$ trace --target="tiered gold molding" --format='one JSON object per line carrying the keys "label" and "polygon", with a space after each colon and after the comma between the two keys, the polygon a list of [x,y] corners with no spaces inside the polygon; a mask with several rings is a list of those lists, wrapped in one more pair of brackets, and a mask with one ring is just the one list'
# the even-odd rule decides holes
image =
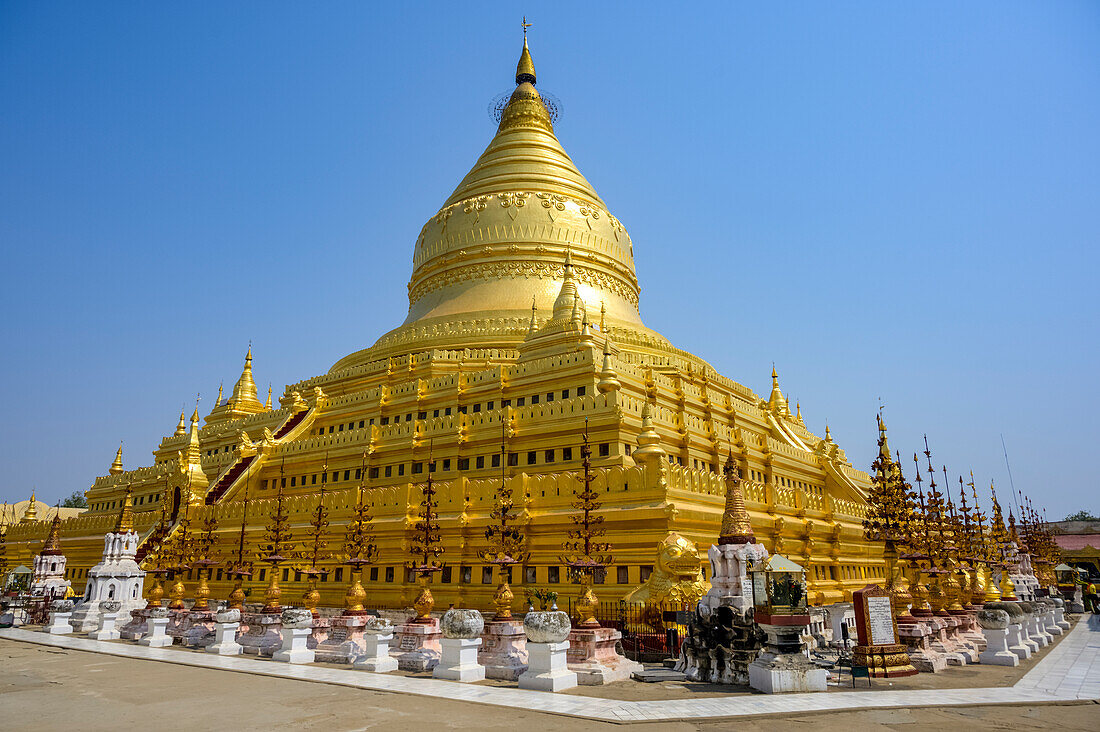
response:
{"label": "tiered gold molding", "polygon": [[[627,566],[628,581],[619,585],[615,568],[609,569],[607,583],[598,589],[603,601],[618,600],[641,581],[639,569],[654,564],[653,538],[674,531],[704,548],[714,541],[725,504],[725,485],[721,475],[664,464],[660,468],[616,467],[599,470],[593,486],[601,494],[608,540],[616,542],[616,566]],[[741,484],[755,535],[770,551],[783,553],[809,569],[811,598],[819,604],[845,599],[881,572],[880,548],[861,540],[862,505],[852,502],[813,497],[798,491],[775,491],[753,480]],[[453,568],[450,583],[437,576],[432,587],[438,604],[491,610],[498,577],[482,582],[483,563],[476,552],[487,548],[484,535],[499,480],[458,478],[437,482],[444,561]],[[529,536],[527,546],[531,554],[526,566],[535,568],[535,583],[526,582],[527,573],[518,566],[513,574],[515,590],[529,586],[548,587],[548,567],[559,566],[560,538],[570,525],[573,475],[560,473],[539,475],[518,474],[508,479],[516,495],[519,520]],[[368,605],[411,605],[417,585],[404,581],[403,566],[415,516],[409,509],[420,497],[419,484],[404,483],[374,490],[378,579],[371,580],[368,566],[363,581]],[[62,530],[62,545],[70,564],[85,570],[100,559],[103,534],[112,529],[116,516],[103,514],[67,520]],[[202,523],[212,511],[219,521],[218,543],[212,553],[232,554],[238,538],[243,502],[192,507],[192,521]],[[15,561],[24,561],[40,548],[50,526],[48,521],[11,527],[8,538]],[[338,541],[354,510],[358,488],[350,487],[326,495],[332,541]],[[250,501],[247,538],[257,549],[274,497]],[[305,526],[316,511],[316,495],[302,494],[285,500],[291,526]],[[321,606],[342,607],[347,583],[335,580],[338,560],[332,559],[328,579],[319,585]],[[134,527],[143,538],[155,527],[159,511],[135,512]],[[234,585],[232,578],[216,575],[209,584],[213,597],[226,597]],[[290,570],[288,582],[280,581],[286,597],[297,597],[307,585]],[[258,569],[245,585],[259,599],[269,578],[261,580]],[[559,589],[563,596],[574,596],[578,587],[568,584],[562,567]],[[462,568],[470,567],[471,583],[460,583]],[[838,579],[820,579],[816,567],[827,576],[836,575]],[[386,583],[387,568],[393,571],[394,580]],[[194,581],[188,581],[186,590],[193,593]],[[866,577],[850,570],[863,567]]]}

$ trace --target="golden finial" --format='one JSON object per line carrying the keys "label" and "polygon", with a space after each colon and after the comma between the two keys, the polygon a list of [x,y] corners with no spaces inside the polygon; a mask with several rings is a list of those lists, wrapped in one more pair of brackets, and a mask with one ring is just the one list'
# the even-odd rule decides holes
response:
{"label": "golden finial", "polygon": [[114,530],[116,534],[133,532],[132,490],[132,486],[127,483],[123,503]]}
{"label": "golden finial", "polygon": [[731,447],[723,470],[726,487],[725,504],[718,544],[723,545],[749,544],[756,543],[740,484],[740,471],[734,460]]}
{"label": "golden finial", "polygon": [[121,442],[114,460],[109,471],[110,475],[117,475],[123,473],[124,471],[122,459],[122,445]]}
{"label": "golden finial", "polygon": [[515,80],[517,85],[526,82],[533,84],[537,82],[533,62],[527,44],[527,30],[532,24],[526,22],[526,19],[524,15],[523,23],[524,43],[520,59],[517,65],[517,70]]}
{"label": "golden finial", "polygon": [[224,382],[220,382],[218,395],[216,401],[215,408],[222,403]]}
{"label": "golden finial", "polygon": [[181,412],[176,430],[173,436],[181,436],[186,434],[186,423],[185,410],[181,407]]}
{"label": "golden finial", "polygon": [[59,511],[59,503],[58,505],[49,532],[47,539],[40,554],[45,555],[60,555],[62,552],[60,545],[60,531],[61,519]]}
{"label": "golden finial", "polygon": [[272,410],[272,395],[273,391],[271,383],[269,381],[269,387],[267,399],[265,405],[265,409]]}
{"label": "golden finial", "polygon": [[21,520],[21,523],[29,523],[37,520],[37,512],[35,491],[32,488],[32,494],[30,500]]}

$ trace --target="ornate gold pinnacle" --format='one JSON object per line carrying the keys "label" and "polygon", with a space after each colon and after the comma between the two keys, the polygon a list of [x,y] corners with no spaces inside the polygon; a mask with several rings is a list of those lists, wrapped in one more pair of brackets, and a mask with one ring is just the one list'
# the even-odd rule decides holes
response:
{"label": "ornate gold pinnacle", "polygon": [[228,597],[228,608],[231,609],[243,610],[245,602],[247,598],[243,589],[243,580],[238,577],[231,592]]}
{"label": "ornate gold pinnacle", "polygon": [[169,609],[174,610],[182,610],[186,609],[185,605],[183,601],[186,593],[185,587],[181,577],[177,573],[169,592],[169,596],[171,601],[169,605]]}
{"label": "ornate gold pinnacle", "polygon": [[264,592],[265,604],[261,611],[263,614],[276,614],[282,612],[282,607],[280,602],[282,591],[278,581],[278,568],[274,565],[271,569],[271,579]]}
{"label": "ornate gold pinnacle", "polygon": [[741,484],[740,472],[736,465],[731,449],[724,467],[724,473],[726,490],[725,503],[718,543],[720,545],[748,544],[755,543],[755,539],[749,515],[745,505]]}
{"label": "ornate gold pinnacle", "polygon": [[422,574],[416,579],[420,590],[413,604],[413,606],[417,614],[414,622],[429,622],[431,619],[431,612],[434,606],[434,598],[430,590],[429,581],[430,577],[426,574]]}
{"label": "ornate gold pinnacle", "polygon": [[162,582],[158,573],[154,577],[154,584],[146,595],[148,607],[161,607],[163,604],[164,590],[162,586]]}
{"label": "ornate gold pinnacle", "polygon": [[344,602],[345,608],[344,615],[358,615],[364,613],[364,602],[367,596],[361,582],[361,569],[351,571],[351,582],[345,594]]}

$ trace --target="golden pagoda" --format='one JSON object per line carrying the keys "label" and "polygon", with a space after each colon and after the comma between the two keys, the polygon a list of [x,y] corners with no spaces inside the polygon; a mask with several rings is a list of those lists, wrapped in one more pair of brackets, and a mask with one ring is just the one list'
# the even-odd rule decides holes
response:
{"label": "golden pagoda", "polygon": [[[171,419],[149,465],[124,471],[120,460],[85,492],[91,509],[62,532],[74,579],[93,565],[128,485],[132,486],[134,527],[144,541],[153,534],[163,508],[172,533],[187,510],[196,525],[216,515],[223,556],[247,541],[250,556],[261,559],[265,519],[280,494],[292,525],[307,526],[324,484],[334,537],[355,520],[360,488],[370,507],[377,554],[362,579],[367,606],[410,606],[420,590],[406,566],[424,483],[430,470],[436,495],[443,567],[431,583],[437,604],[491,609],[498,582],[486,538],[500,490],[512,496],[524,563],[513,568],[511,586],[558,589],[564,598],[578,593],[559,557],[561,538],[571,528],[573,490],[581,465],[584,425],[588,423],[593,483],[616,562],[596,579],[601,601],[616,601],[646,579],[656,565],[654,549],[673,531],[698,545],[701,558],[720,532],[726,494],[721,464],[728,455],[741,478],[740,489],[756,540],[807,568],[810,602],[824,604],[850,600],[851,592],[883,577],[882,546],[862,535],[870,476],[852,466],[830,433],[819,439],[791,409],[773,367],[770,396],[765,399],[644,325],[630,236],[564,149],[555,132],[553,111],[540,94],[532,56],[525,40],[511,93],[487,148],[415,237],[405,322],[340,360],[326,372],[287,386],[276,403],[261,404],[256,392],[251,346],[231,397],[218,400],[200,427],[197,409],[188,426]],[[277,565],[251,573],[245,584],[255,599],[276,580],[295,598],[307,589],[308,579]],[[341,607],[351,574],[334,557],[318,585],[321,606]],[[8,532],[9,557],[42,545],[44,522],[27,522]],[[208,582],[215,597],[226,597],[237,579],[218,571]]]}

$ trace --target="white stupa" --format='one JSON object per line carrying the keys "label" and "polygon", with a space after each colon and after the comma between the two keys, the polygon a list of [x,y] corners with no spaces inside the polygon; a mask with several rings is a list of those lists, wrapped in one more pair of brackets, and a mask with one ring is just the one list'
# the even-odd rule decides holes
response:
{"label": "white stupa", "polygon": [[113,531],[106,534],[103,559],[88,572],[88,580],[83,599],[74,611],[70,622],[76,632],[90,632],[98,627],[100,611],[99,604],[104,601],[120,601],[119,617],[128,618],[131,610],[144,608],[147,602],[142,598],[145,573],[139,566],[135,559],[139,541],[138,534],[134,531],[131,490],[127,488],[121,511]]}

